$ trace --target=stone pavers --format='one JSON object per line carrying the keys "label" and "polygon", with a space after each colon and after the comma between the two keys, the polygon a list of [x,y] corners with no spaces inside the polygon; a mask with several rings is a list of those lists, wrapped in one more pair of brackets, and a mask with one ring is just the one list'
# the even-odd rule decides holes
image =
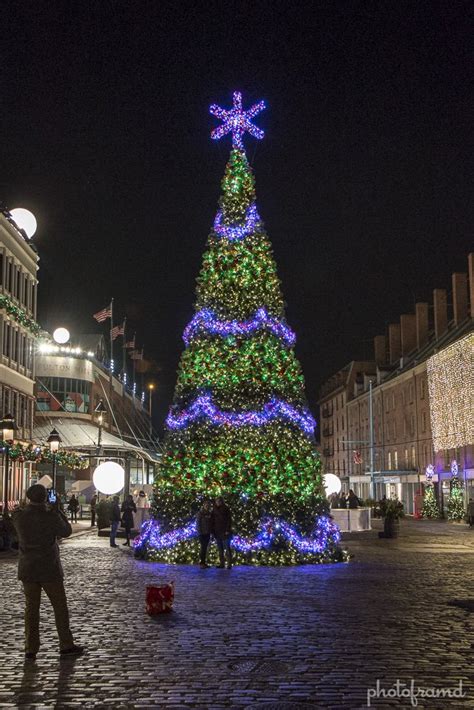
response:
{"label": "stone pavers", "polygon": [[[107,540],[90,533],[79,535],[61,544],[74,632],[78,641],[88,645],[85,657],[59,661],[51,610],[43,601],[42,647],[36,664],[23,664],[22,591],[16,580],[16,559],[0,559],[0,582],[2,643],[0,647],[0,707],[45,708],[225,708],[333,708],[354,710],[367,707],[367,688],[374,688],[377,680],[388,690],[397,679],[408,684],[413,677],[417,686],[454,688],[462,680],[465,699],[418,700],[418,708],[474,708],[474,613],[447,602],[474,598],[474,530],[428,527],[405,520],[399,540],[377,540],[373,533],[363,534],[347,543],[356,556],[350,564],[289,568],[235,568],[231,571],[182,566],[171,567],[134,560],[127,548],[110,549]],[[143,613],[145,584],[170,579],[176,582],[175,612],[152,620]],[[373,699],[371,707],[411,708],[409,699]]]}

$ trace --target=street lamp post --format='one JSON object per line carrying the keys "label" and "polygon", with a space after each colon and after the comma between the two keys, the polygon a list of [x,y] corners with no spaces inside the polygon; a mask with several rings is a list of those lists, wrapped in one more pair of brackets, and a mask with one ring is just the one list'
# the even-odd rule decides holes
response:
{"label": "street lamp post", "polygon": [[98,442],[97,444],[99,448],[101,445],[102,434],[102,430],[104,422],[104,418],[107,412],[107,410],[104,404],[101,398],[94,411],[95,415],[96,414],[99,432],[98,430]]}
{"label": "street lamp post", "polygon": [[153,383],[149,383],[148,386],[149,393],[148,410],[150,422],[150,438],[152,435],[153,430],[152,423],[152,397],[155,386]]}
{"label": "street lamp post", "polygon": [[60,436],[56,429],[53,429],[50,434],[47,440],[52,457],[52,488],[56,493],[56,455],[59,449],[60,445],[62,441]]}
{"label": "street lamp post", "polygon": [[16,423],[11,414],[7,414],[0,422],[0,429],[2,432],[2,438],[5,445],[4,448],[4,472],[3,495],[3,505],[2,510],[4,517],[8,512],[9,488],[9,484],[10,442],[13,442],[14,434],[17,429]]}

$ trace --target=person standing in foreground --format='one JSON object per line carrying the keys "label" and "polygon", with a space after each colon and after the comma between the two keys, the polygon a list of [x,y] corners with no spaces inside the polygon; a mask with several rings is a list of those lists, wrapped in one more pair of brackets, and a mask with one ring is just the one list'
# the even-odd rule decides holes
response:
{"label": "person standing in foreground", "polygon": [[219,556],[220,562],[217,568],[224,568],[224,549],[227,557],[227,566],[229,570],[232,566],[232,556],[230,544],[232,531],[231,511],[224,501],[222,497],[218,497],[215,502],[211,518],[211,530],[215,537],[219,552]]}
{"label": "person standing in foreground", "polygon": [[25,599],[25,658],[35,660],[40,644],[39,628],[41,591],[45,591],[53,607],[58,635],[61,655],[81,655],[84,649],[74,643],[72,634],[69,627],[69,615],[63,581],[63,570],[61,565],[57,538],[69,537],[73,531],[66,517],[58,507],[50,508],[46,507],[47,493],[45,486],[36,483],[27,490],[28,506],[13,512],[12,519],[18,536],[19,546],[18,578],[23,584]]}
{"label": "person standing in foreground", "polygon": [[110,533],[110,546],[117,547],[117,545],[115,541],[118,528],[120,523],[121,515],[119,501],[119,496],[114,496],[111,509],[110,516],[110,524],[111,528]]}
{"label": "person standing in foreground", "polygon": [[207,562],[206,564],[207,551],[210,539],[211,528],[212,506],[210,500],[205,500],[202,505],[202,506],[197,515],[196,525],[200,543],[200,566],[202,570],[208,567]]}

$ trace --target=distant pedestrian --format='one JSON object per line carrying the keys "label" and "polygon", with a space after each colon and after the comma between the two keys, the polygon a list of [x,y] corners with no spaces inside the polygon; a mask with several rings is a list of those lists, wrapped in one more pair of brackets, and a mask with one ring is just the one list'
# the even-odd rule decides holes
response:
{"label": "distant pedestrian", "polygon": [[359,506],[359,500],[352,489],[349,490],[348,501],[348,505],[349,509],[357,509]]}
{"label": "distant pedestrian", "polygon": [[330,506],[332,509],[336,509],[340,507],[340,497],[339,493],[333,493],[331,497],[330,502]]}
{"label": "distant pedestrian", "polygon": [[145,508],[149,507],[148,497],[145,491],[144,490],[140,490],[136,502],[137,508]]}
{"label": "distant pedestrian", "polygon": [[227,557],[227,566],[229,570],[232,566],[231,538],[232,532],[232,525],[231,512],[229,508],[224,502],[223,498],[219,496],[216,500],[213,509],[211,517],[211,529],[217,543],[219,554],[219,563],[218,568],[224,568],[224,549]]}
{"label": "distant pedestrian", "polygon": [[76,522],[77,524],[77,511],[78,513],[79,504],[78,500],[75,495],[76,494],[72,494],[71,498],[69,499],[68,506],[68,510],[70,514],[70,518],[71,522]]}
{"label": "distant pedestrian", "polygon": [[474,526],[474,499],[470,497],[467,509],[467,515],[469,526],[472,527]]}
{"label": "distant pedestrian", "polygon": [[97,495],[95,494],[94,494],[91,499],[90,503],[91,521],[91,527],[95,526],[96,522],[97,499]]}
{"label": "distant pedestrian", "polygon": [[340,492],[339,501],[339,507],[342,509],[346,509],[347,507],[347,500],[346,495],[343,490]]}
{"label": "distant pedestrian", "polygon": [[116,543],[116,536],[118,528],[120,523],[121,515],[119,501],[119,496],[114,496],[111,506],[110,513],[110,546],[114,547],[118,547]]}
{"label": "distant pedestrian", "polygon": [[60,647],[60,655],[81,655],[84,649],[74,643],[70,629],[67,602],[63,581],[63,570],[61,565],[57,538],[69,537],[73,531],[65,515],[56,504],[51,508],[46,507],[47,493],[45,486],[36,483],[27,490],[28,505],[14,512],[12,517],[19,541],[18,579],[22,581],[25,595],[25,657],[30,660],[34,660],[40,647],[40,637],[39,632],[41,591],[44,590],[53,607]]}
{"label": "distant pedestrian", "polygon": [[212,516],[212,505],[209,500],[205,500],[202,505],[202,506],[197,515],[196,523],[200,544],[200,567],[203,569],[208,567],[206,560],[207,556],[207,551],[209,544],[211,532]]}
{"label": "distant pedestrian", "polygon": [[133,499],[133,495],[128,495],[122,504],[121,508],[122,518],[122,525],[125,530],[126,540],[122,545],[130,546],[130,535],[134,525],[133,513],[137,513],[137,508]]}

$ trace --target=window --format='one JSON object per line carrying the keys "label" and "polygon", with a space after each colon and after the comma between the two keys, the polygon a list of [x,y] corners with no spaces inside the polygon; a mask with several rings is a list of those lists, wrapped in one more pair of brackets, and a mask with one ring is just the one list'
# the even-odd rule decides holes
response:
{"label": "window", "polygon": [[398,452],[396,449],[394,452],[394,465],[396,471],[398,468]]}
{"label": "window", "polygon": [[3,284],[3,268],[4,258],[3,254],[0,254],[0,286],[4,285]]}
{"label": "window", "polygon": [[4,322],[3,327],[3,355],[7,357],[9,357],[9,346],[10,330],[10,326],[9,322]]}
{"label": "window", "polygon": [[36,405],[36,409],[40,411],[61,411],[87,413],[90,411],[90,407],[89,394],[91,386],[89,382],[75,379],[53,377],[55,378],[44,378],[38,379],[38,383]]}
{"label": "window", "polygon": [[388,452],[388,470],[392,470],[392,453],[390,452]]}
{"label": "window", "polygon": [[414,400],[414,387],[413,383],[410,383],[409,388],[409,400],[411,404]]}
{"label": "window", "polygon": [[404,462],[405,468],[408,468],[409,464],[409,454],[408,449],[405,449],[404,452]]}
{"label": "window", "polygon": [[395,409],[396,406],[395,393],[392,393],[392,409]]}
{"label": "window", "polygon": [[[412,447],[411,450],[411,460],[412,468],[416,468],[416,452],[415,447]],[[425,445],[425,451],[427,451],[427,447]]]}
{"label": "window", "polygon": [[422,432],[425,433],[427,429],[427,415],[426,411],[423,411],[422,414]]}
{"label": "window", "polygon": [[420,383],[420,399],[424,399],[426,394],[426,383],[424,379],[422,379]]}
{"label": "window", "polygon": [[413,436],[415,435],[415,417],[413,413],[410,418],[410,435]]}
{"label": "window", "polygon": [[385,409],[385,410],[388,414],[389,410],[389,400],[388,396],[386,396]]}

